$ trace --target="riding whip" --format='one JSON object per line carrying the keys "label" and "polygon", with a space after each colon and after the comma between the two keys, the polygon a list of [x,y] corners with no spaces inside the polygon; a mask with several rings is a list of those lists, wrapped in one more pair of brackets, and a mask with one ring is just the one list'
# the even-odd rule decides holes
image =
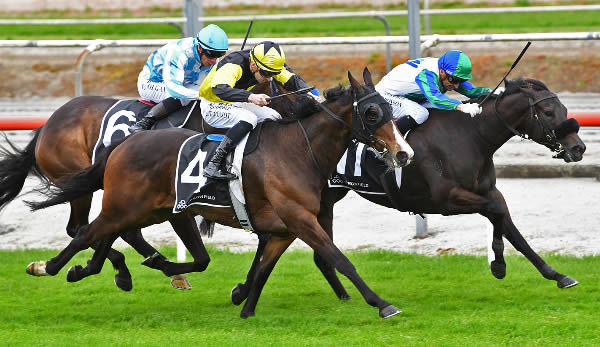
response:
{"label": "riding whip", "polygon": [[253,20],[251,20],[246,33],[245,37],[241,46],[240,50],[243,50],[244,48],[248,37],[252,26],[253,24]]}
{"label": "riding whip", "polygon": [[310,86],[312,87],[308,87],[304,88],[294,91],[278,95],[267,98],[267,101],[270,101],[277,98],[294,94],[298,94],[308,92],[316,88],[314,87],[316,86]]}
{"label": "riding whip", "polygon": [[514,62],[511,67],[498,84],[479,104],[479,105],[483,105],[483,104],[487,99],[487,98],[495,92],[502,82],[504,82],[509,73],[511,72],[520,60],[525,53],[527,49],[528,49],[532,42],[530,40],[523,49],[520,54]]}

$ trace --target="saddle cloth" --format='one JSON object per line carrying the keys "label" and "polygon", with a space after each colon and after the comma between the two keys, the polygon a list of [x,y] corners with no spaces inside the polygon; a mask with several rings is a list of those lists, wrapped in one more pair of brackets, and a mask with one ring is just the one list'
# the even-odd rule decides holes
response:
{"label": "saddle cloth", "polygon": [[194,204],[218,207],[232,207],[229,188],[240,202],[245,203],[242,185],[241,167],[243,152],[248,136],[239,143],[234,151],[231,171],[237,175],[239,179],[230,180],[229,182],[221,180],[210,180],[202,175],[203,169],[208,163],[223,136],[224,135],[214,135],[198,134],[187,139],[182,145],[179,151],[176,172],[176,198],[173,209],[173,213],[179,213],[189,206]]}
{"label": "saddle cloth", "polygon": [[[103,118],[98,140],[94,148],[92,159],[92,163],[95,163],[95,158],[99,156],[102,151],[112,143],[130,135],[128,128],[138,120],[146,115],[152,106],[141,102],[137,100],[119,100],[107,111]],[[159,120],[153,127],[153,129],[160,129],[174,127],[183,127],[187,122],[198,102],[195,101],[171,114],[166,118]]]}
{"label": "saddle cloth", "polygon": [[[382,175],[389,170],[386,164],[382,161],[378,159],[372,151],[368,149],[368,146],[353,139],[350,145],[338,163],[335,171],[328,182],[329,187],[342,187],[350,189],[360,193],[369,194],[387,194],[381,182]],[[401,167],[394,171],[395,177],[395,184],[399,190],[401,183]]]}

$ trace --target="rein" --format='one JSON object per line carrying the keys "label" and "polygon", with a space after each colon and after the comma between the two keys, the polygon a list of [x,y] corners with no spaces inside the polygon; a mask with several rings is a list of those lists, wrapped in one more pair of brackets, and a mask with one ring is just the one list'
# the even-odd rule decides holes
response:
{"label": "rein", "polygon": [[535,105],[542,101],[554,98],[558,98],[556,94],[550,93],[551,94],[533,101],[532,97],[528,99],[529,105],[530,115],[528,120],[535,119],[543,131],[545,136],[546,141],[536,141],[532,139],[525,133],[520,132],[513,127],[505,120],[497,109],[498,103],[501,98],[495,99],[494,108],[496,118],[500,120],[504,127],[514,134],[520,137],[524,140],[530,140],[543,145],[549,148],[553,151],[558,152],[562,149],[562,145],[559,143],[554,130],[551,130],[546,127],[537,115],[535,109]]}

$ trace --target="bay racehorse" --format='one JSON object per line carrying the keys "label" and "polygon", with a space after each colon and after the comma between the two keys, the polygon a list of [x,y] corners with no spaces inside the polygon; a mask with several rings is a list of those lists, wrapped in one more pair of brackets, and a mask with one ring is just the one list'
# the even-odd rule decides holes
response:
{"label": "bay racehorse", "polygon": [[[351,280],[369,304],[379,309],[379,315],[384,318],[400,313],[398,309],[378,296],[365,284],[351,263],[334,244],[317,220],[322,190],[353,136],[370,145],[380,152],[389,167],[398,167],[409,162],[413,153],[392,122],[391,108],[375,90],[369,72],[365,68],[363,75],[366,85],[362,85],[348,73],[350,88],[337,87],[327,92],[327,102],[313,105],[320,108],[300,120],[293,121],[265,122],[256,150],[243,158],[242,177],[247,208],[255,230],[259,233],[269,233],[273,235],[266,243],[263,255],[256,269],[253,285],[241,313],[241,317],[253,316],[259,296],[270,273],[281,255],[297,237],[305,242],[326,261]],[[181,143],[197,133],[184,129],[167,129],[155,133],[143,132],[132,135],[114,149],[106,161],[100,160],[89,168],[77,174],[64,177],[57,182],[60,189],[49,195],[49,200],[32,205],[36,209],[70,201],[79,195],[104,187],[103,206],[99,216],[90,224],[81,227],[73,240],[58,256],[48,261],[46,271],[53,276],[77,253],[95,242],[102,241],[85,269],[78,265],[68,270],[68,279],[77,280],[100,271],[108,250],[120,231],[134,227],[142,227],[176,218],[181,215],[172,212],[175,201],[174,178],[177,156]],[[204,205],[188,205],[182,214],[202,216],[223,225],[241,228],[231,208],[220,208]],[[203,271],[206,265],[194,271]]]}
{"label": "bay racehorse", "polygon": [[[414,150],[413,164],[402,169],[401,187],[386,187],[384,195],[357,193],[366,199],[383,206],[417,214],[430,214],[453,215],[479,213],[493,224],[493,238],[492,247],[495,257],[491,264],[491,272],[498,280],[506,276],[506,265],[503,255],[503,237],[531,261],[544,278],[556,281],[559,288],[567,288],[578,284],[577,280],[556,271],[541,258],[528,244],[514,224],[503,196],[496,186],[496,176],[493,158],[494,153],[513,136],[528,138],[559,153],[555,156],[569,163],[582,160],[586,147],[577,134],[580,126],[575,119],[567,119],[567,109],[556,96],[540,80],[519,78],[506,82],[506,89],[501,96],[493,96],[483,105],[483,112],[474,118],[467,117],[464,113],[431,109],[429,120],[408,134],[407,141]],[[318,220],[322,228],[333,238],[333,205],[346,195],[350,189],[341,187],[326,187],[323,192]],[[316,252],[314,258],[316,264],[340,299],[349,299],[348,294],[336,275],[334,266]],[[255,267],[263,252],[267,238],[261,237],[255,259],[245,282],[233,288],[231,297],[234,304],[240,304],[245,299],[254,276]],[[365,239],[377,236],[365,230]]]}
{"label": "bay racehorse", "polygon": [[[34,131],[32,140],[22,151],[7,140],[10,148],[2,148],[2,160],[0,160],[0,209],[16,198],[21,191],[28,175],[32,172],[43,181],[55,182],[63,176],[77,172],[91,165],[94,148],[97,142],[103,118],[106,113],[118,100],[114,98],[95,96],[83,96],[72,99],[55,111],[44,125]],[[89,215],[92,199],[92,194],[77,198],[69,203],[71,207],[69,220],[66,229],[69,236],[74,237],[76,232],[80,227],[89,223]],[[114,283],[123,290],[131,290],[132,286],[131,276],[121,253],[110,249],[108,257],[117,271]],[[123,233],[121,237],[142,255],[147,258],[156,254],[162,257],[154,248],[143,239],[140,228]],[[213,128],[204,122],[198,106],[193,109],[185,128],[208,133],[224,133],[224,129]],[[263,83],[256,86],[252,92],[273,95],[275,89],[279,93],[286,93],[282,85],[275,81],[273,84]],[[28,273],[35,275],[45,275],[44,262],[32,262],[28,268]],[[185,276],[174,276],[171,283],[176,289],[191,289]],[[195,220],[183,220],[171,221],[173,228],[197,228]],[[284,111],[289,115],[287,97],[273,99],[271,106]],[[123,136],[129,136],[127,128],[119,127],[119,131],[124,132]],[[165,262],[159,270],[167,272]],[[198,242],[197,238],[189,242]]]}

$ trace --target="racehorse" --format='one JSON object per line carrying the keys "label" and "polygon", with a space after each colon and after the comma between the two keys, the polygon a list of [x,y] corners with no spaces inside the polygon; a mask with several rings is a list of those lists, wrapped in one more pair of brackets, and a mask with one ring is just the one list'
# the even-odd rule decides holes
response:
{"label": "racehorse", "polygon": [[[44,125],[34,131],[34,136],[25,149],[20,150],[7,140],[10,148],[2,148],[3,158],[0,162],[0,209],[16,198],[21,191],[29,173],[33,173],[44,182],[48,180],[55,182],[63,176],[77,172],[91,165],[94,148],[99,135],[103,117],[106,113],[118,100],[113,98],[94,96],[83,96],[72,99],[55,111]],[[92,193],[70,202],[71,209],[68,223],[66,229],[69,236],[74,237],[80,227],[89,223],[88,219],[92,200]],[[124,290],[131,290],[132,286],[131,276],[121,253],[115,250],[110,250],[108,257],[118,271],[115,277],[115,285]],[[143,239],[140,229],[134,229],[120,236],[142,255],[147,258],[159,253]],[[213,128],[203,121],[198,104],[193,110],[185,126],[190,129],[207,133],[224,133],[225,129]],[[283,86],[277,82],[273,82],[273,86],[268,83],[259,84],[253,89],[253,93],[263,93],[273,96],[272,89],[285,93]],[[170,284],[179,289],[191,289],[185,276],[174,276]],[[28,268],[28,272],[35,275],[45,275],[44,262],[32,262]],[[197,228],[194,219],[171,222],[173,228]],[[284,98],[273,99],[272,107],[284,110],[288,113],[287,106],[288,99]],[[124,132],[123,136],[128,136],[129,132],[126,127],[119,127],[118,131]],[[165,264],[159,270],[166,272]]]}
{"label": "racehorse", "polygon": [[[419,214],[431,214],[452,215],[478,213],[487,218],[493,225],[493,238],[492,247],[495,257],[490,266],[492,274],[500,280],[506,276],[506,265],[503,255],[503,236],[520,252],[528,258],[544,278],[556,281],[559,288],[569,288],[579,283],[572,278],[557,272],[540,257],[528,244],[514,224],[503,196],[496,186],[496,176],[493,159],[494,153],[513,136],[526,137],[554,151],[561,151],[557,156],[568,163],[582,160],[586,147],[577,134],[579,125],[575,119],[567,119],[567,109],[555,95],[540,80],[519,78],[505,83],[506,89],[501,96],[495,96],[483,105],[483,112],[473,119],[460,112],[444,111],[431,109],[428,121],[410,132],[406,139],[414,150],[413,164],[402,169],[401,188],[384,186],[386,194],[367,194],[356,191],[359,195],[379,205]],[[342,187],[326,187],[323,192],[318,220],[322,228],[333,238],[333,205],[346,195],[350,189]],[[339,299],[350,299],[349,295],[339,280],[332,265],[316,252],[313,259]],[[262,255],[267,238],[259,238],[258,249],[245,283],[234,286],[231,295],[232,302],[237,305],[245,299],[253,280],[256,264]],[[365,237],[376,237],[376,235],[365,233]]]}
{"label": "racehorse", "polygon": [[[333,243],[317,221],[322,190],[353,136],[375,148],[390,167],[398,167],[410,161],[413,152],[403,139],[392,121],[391,108],[375,90],[369,73],[366,68],[362,74],[366,85],[362,85],[348,72],[350,87],[344,88],[340,86],[327,92],[327,101],[323,104],[314,103],[321,108],[301,120],[293,121],[265,122],[256,150],[246,155],[243,160],[242,177],[247,208],[255,230],[259,233],[269,233],[273,235],[266,244],[264,254],[258,265],[249,297],[241,313],[241,317],[253,316],[258,299],[266,280],[281,255],[297,237],[304,241],[339,271],[350,279],[370,305],[378,308],[380,317],[386,318],[400,312],[397,308],[379,297],[365,284],[351,263]],[[100,272],[107,251],[121,230],[149,225],[180,217],[172,212],[175,196],[173,183],[178,152],[181,144],[196,133],[185,129],[167,129],[156,133],[144,132],[134,134],[116,147],[107,160],[100,160],[87,169],[75,175],[67,176],[58,181],[59,191],[49,195],[49,200],[32,205],[35,210],[71,200],[79,195],[104,187],[103,205],[100,215],[91,224],[81,227],[73,240],[58,256],[48,261],[46,268],[48,274],[55,275],[74,255],[94,242],[103,240],[86,268],[74,267],[67,272],[72,281]],[[188,205],[182,213],[202,216],[223,225],[241,228],[231,209],[202,205]],[[204,271],[206,264],[194,271]]]}

